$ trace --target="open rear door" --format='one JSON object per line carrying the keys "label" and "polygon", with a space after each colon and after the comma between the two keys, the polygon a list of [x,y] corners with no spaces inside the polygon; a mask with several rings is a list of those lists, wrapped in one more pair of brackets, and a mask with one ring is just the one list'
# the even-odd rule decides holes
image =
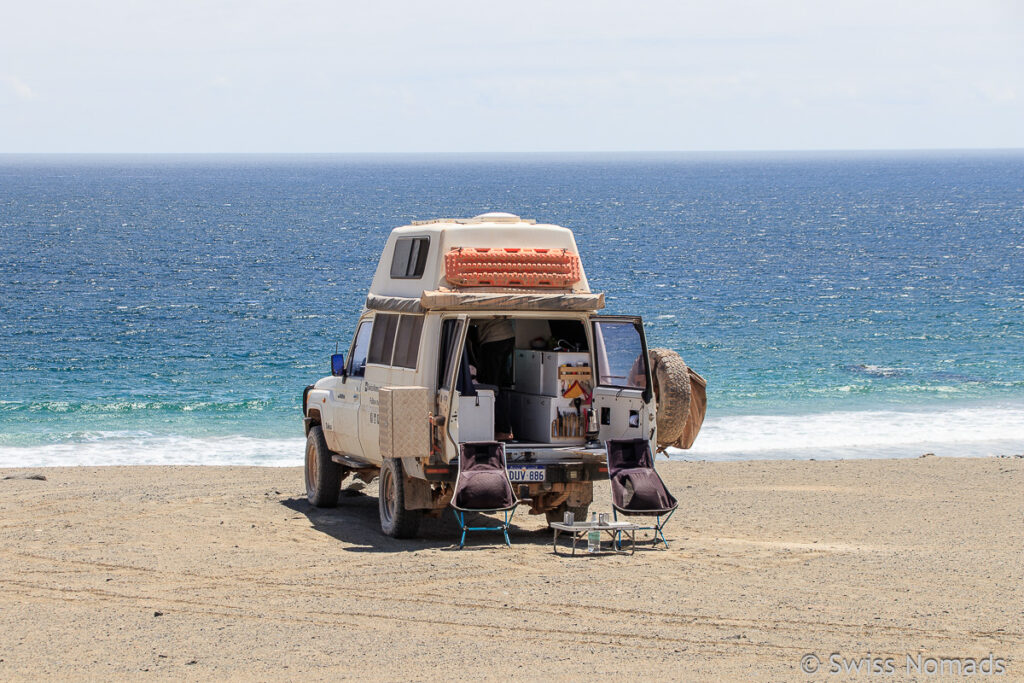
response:
{"label": "open rear door", "polygon": [[436,415],[444,417],[444,423],[441,429],[443,435],[440,447],[446,462],[458,454],[458,435],[453,430],[453,409],[457,404],[455,397],[468,328],[468,315],[462,314],[442,319],[439,346]]}
{"label": "open rear door", "polygon": [[599,439],[603,442],[609,439],[638,438],[655,439],[656,433],[654,395],[646,340],[641,318],[634,316],[606,316],[592,315],[591,320],[595,366],[593,401],[594,416],[599,426]]}

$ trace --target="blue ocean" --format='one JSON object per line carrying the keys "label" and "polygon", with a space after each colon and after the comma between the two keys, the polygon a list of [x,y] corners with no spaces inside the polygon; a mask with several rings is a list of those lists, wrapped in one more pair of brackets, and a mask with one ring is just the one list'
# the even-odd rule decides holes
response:
{"label": "blue ocean", "polygon": [[691,460],[999,455],[1024,453],[1024,153],[947,153],[302,157],[0,157],[0,466],[147,464],[302,464],[301,389],[329,372],[329,354],[347,345],[389,229],[419,219],[507,211],[574,229],[592,288],[606,292],[608,313],[642,314],[651,345],[672,347],[708,380],[709,410],[695,447],[671,456]]}

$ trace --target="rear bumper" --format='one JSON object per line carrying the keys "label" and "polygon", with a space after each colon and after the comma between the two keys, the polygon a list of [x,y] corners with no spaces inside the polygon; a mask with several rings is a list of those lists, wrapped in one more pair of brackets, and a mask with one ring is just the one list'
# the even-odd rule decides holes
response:
{"label": "rear bumper", "polygon": [[[608,479],[607,463],[603,462],[585,462],[577,460],[568,462],[519,461],[510,461],[510,464],[518,463],[534,465],[543,465],[545,469],[545,478],[544,483],[565,483],[604,480]],[[427,480],[455,482],[459,465],[455,462],[447,464],[432,464],[424,467],[424,472]]]}

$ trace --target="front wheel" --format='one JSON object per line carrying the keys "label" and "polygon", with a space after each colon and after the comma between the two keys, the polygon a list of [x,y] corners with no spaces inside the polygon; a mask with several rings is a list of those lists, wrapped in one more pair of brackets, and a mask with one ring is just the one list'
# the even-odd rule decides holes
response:
{"label": "front wheel", "polygon": [[322,430],[321,426],[313,426],[308,433],[305,457],[305,481],[307,498],[312,505],[322,508],[332,508],[337,505],[342,477],[342,467],[333,461]]}
{"label": "front wheel", "polygon": [[386,535],[396,538],[414,538],[417,534],[422,516],[421,510],[405,510],[405,482],[404,471],[400,460],[395,458],[386,458],[382,465],[379,477],[379,512],[381,528]]}

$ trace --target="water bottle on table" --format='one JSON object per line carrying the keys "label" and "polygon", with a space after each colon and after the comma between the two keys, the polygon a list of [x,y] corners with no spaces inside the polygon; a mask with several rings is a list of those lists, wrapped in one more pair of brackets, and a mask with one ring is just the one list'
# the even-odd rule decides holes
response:
{"label": "water bottle on table", "polygon": [[600,546],[601,542],[600,537],[600,531],[596,530],[590,530],[587,535],[588,542],[587,549],[589,553],[596,553],[600,551]]}
{"label": "water bottle on table", "polygon": [[[589,553],[596,553],[600,551],[600,531],[593,529],[587,533],[588,545],[587,549]],[[598,515],[596,512],[592,512],[590,521],[595,524],[598,523]]]}

